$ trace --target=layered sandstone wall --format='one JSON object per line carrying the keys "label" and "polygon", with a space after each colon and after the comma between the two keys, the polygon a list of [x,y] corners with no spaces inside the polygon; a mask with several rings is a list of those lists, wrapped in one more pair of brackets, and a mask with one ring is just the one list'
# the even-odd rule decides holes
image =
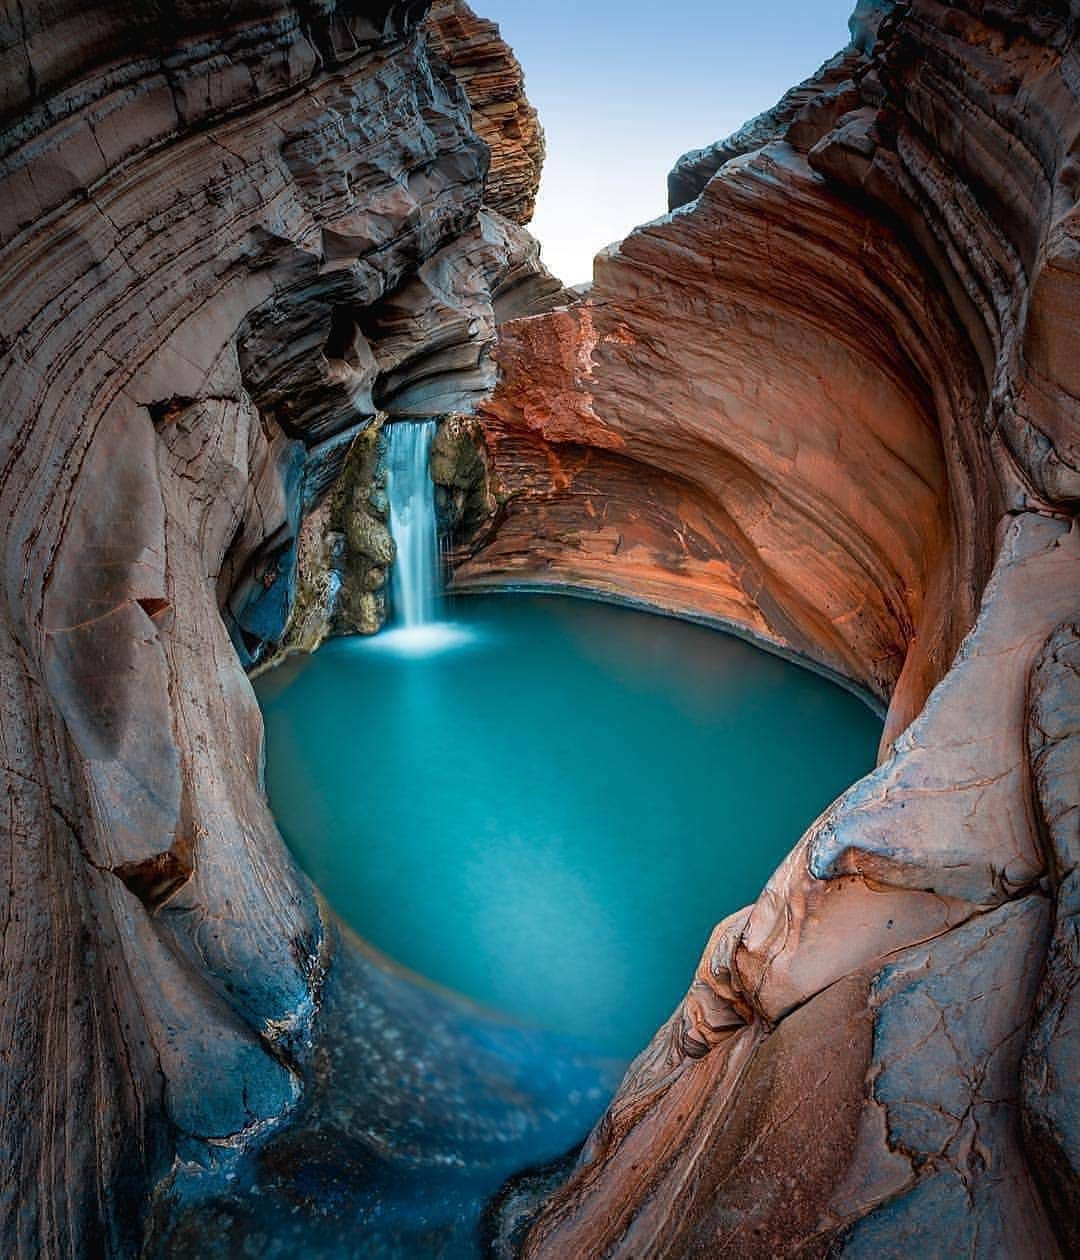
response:
{"label": "layered sandstone wall", "polygon": [[0,24],[0,350],[0,529],[4,575],[0,596],[0,772],[5,800],[0,839],[5,892],[0,995],[0,1253],[14,1257],[137,1253],[151,1186],[178,1158],[205,1162],[262,1131],[292,1107],[328,951],[322,913],[279,838],[261,786],[261,720],[244,668],[280,637],[291,606],[298,528],[334,480],[357,434],[382,410],[460,409],[489,386],[494,291],[528,294],[536,251],[514,224],[481,209],[490,152],[471,128],[468,100],[421,28],[427,5],[391,0],[124,3],[17,5]]}
{"label": "layered sandstone wall", "polygon": [[477,16],[463,0],[433,0],[427,26],[435,49],[446,61],[468,96],[472,107],[474,130],[491,147],[493,175],[489,178],[485,193],[486,204],[518,224],[526,225],[532,218],[545,152],[544,135],[535,109],[526,98],[523,71],[494,23]]}
{"label": "layered sandstone wall", "polygon": [[806,834],[754,904],[717,927],[685,1001],[634,1065],[568,1182],[540,1208],[524,1248],[526,1256],[1051,1255],[1074,1247],[1079,1161],[1075,928],[1080,727],[1073,623],[1080,600],[1080,418],[1076,179],[1080,86],[1075,7],[914,2],[861,7],[854,45],[733,138],[687,156],[671,175],[673,211],[600,255],[584,300],[501,329],[499,388],[479,413],[499,513],[458,550],[457,586],[568,585],[714,619],[850,677],[889,705],[879,769],[844,795]]}

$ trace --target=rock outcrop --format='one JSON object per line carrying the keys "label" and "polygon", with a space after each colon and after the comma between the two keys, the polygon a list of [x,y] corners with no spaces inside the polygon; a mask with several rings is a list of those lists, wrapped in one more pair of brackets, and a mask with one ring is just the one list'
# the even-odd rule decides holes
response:
{"label": "rock outcrop", "polygon": [[[233,589],[230,611],[240,631],[238,646],[243,653],[250,633],[257,651],[272,650],[260,663],[268,666],[284,652],[313,650],[327,635],[376,632],[386,621],[385,575],[394,555],[380,502],[381,454],[377,427],[386,422],[466,414],[494,389],[495,371],[492,348],[500,321],[545,309],[563,298],[563,287],[541,265],[538,246],[526,232],[486,207],[477,213],[475,226],[422,265],[390,295],[355,313],[348,325],[348,344],[337,357],[336,329],[332,325],[327,353],[336,379],[362,361],[364,382],[361,392],[346,401],[339,421],[347,427],[307,455],[298,548],[304,554],[298,567],[292,543],[285,559],[271,559],[286,584],[272,580],[267,596],[251,582],[264,581],[257,573]],[[296,372],[286,366],[289,378],[274,391],[292,407],[302,388]],[[281,370],[282,356],[268,350],[263,353],[275,374]],[[298,599],[292,599],[291,580],[297,573],[303,586]],[[357,416],[348,407],[359,408],[366,426],[356,439]],[[319,381],[310,382],[316,398],[323,398]],[[330,501],[325,498],[331,485],[337,486]],[[268,603],[272,617],[262,617]]]}
{"label": "rock outcrop", "polygon": [[[685,1000],[637,1060],[569,1176],[548,1169],[522,1245],[526,1256],[1049,1255],[1076,1250],[1076,610],[1080,590],[1077,145],[1080,68],[1074,5],[860,2],[852,47],[734,140],[679,163],[671,213],[601,257],[591,293],[568,302],[520,226],[534,198],[541,139],[505,45],[463,5],[406,0],[260,0],[130,3],[21,3],[0,24],[0,401],[0,772],[6,800],[0,854],[7,875],[0,977],[0,1252],[16,1257],[138,1254],[154,1189],[157,1222],[180,1219],[176,1254],[205,1254],[203,1206],[169,1216],[178,1180],[262,1153],[267,1216],[297,1229],[295,1212],[351,1212],[357,1184],[405,1157],[421,1175],[454,1162],[450,1130],[488,1171],[514,1166],[479,1100],[491,1088],[512,1099],[523,1131],[548,1114],[570,1135],[583,1111],[556,1096],[567,1079],[512,1067],[508,1035],[487,1030],[482,1054],[460,1011],[345,943],[282,844],[261,789],[261,720],[243,668],[379,609],[324,597],[336,580],[373,596],[387,549],[370,483],[378,420],[451,415],[436,452],[441,512],[458,533],[457,583],[578,586],[727,624],[856,682],[889,706],[880,766],[816,821],[752,906],[718,925]],[[297,1191],[333,1132],[350,1138],[328,1206]],[[317,614],[292,625],[299,550]],[[340,1016],[336,1044],[317,1021],[323,997]],[[304,1092],[308,1130],[280,1126]],[[515,1241],[530,1211],[524,1189],[513,1196]],[[574,1068],[575,1099],[597,1074]]]}
{"label": "rock outcrop", "polygon": [[451,69],[469,98],[474,129],[492,151],[492,169],[485,191],[485,204],[514,222],[525,226],[532,218],[545,153],[544,136],[536,111],[526,98],[522,69],[509,46],[501,39],[496,23],[478,17],[463,0],[433,0],[427,26],[433,45]]}
{"label": "rock outcrop", "polygon": [[681,159],[671,177],[673,211],[597,257],[594,284],[581,301],[501,328],[498,390],[479,410],[497,513],[456,554],[458,587],[569,585],[716,620],[852,679],[889,706],[879,767],[819,818],[751,907],[718,926],[685,1001],[633,1066],[570,1178],[536,1210],[525,1256],[1051,1255],[1074,1250],[1078,1197],[1075,897],[1079,712],[1075,689],[1075,613],[1080,597],[1080,409],[1076,183],[1080,70],[1075,11],[1067,6],[913,3],[860,6],[853,45],[737,136]]}
{"label": "rock outcrop", "polygon": [[0,986],[0,1252],[9,1257],[137,1254],[151,1187],[172,1168],[219,1162],[294,1106],[331,943],[325,915],[279,839],[261,784],[261,719],[244,670],[278,642],[292,607],[298,530],[334,482],[356,437],[381,412],[460,410],[489,388],[496,290],[517,310],[557,285],[535,268],[536,248],[516,225],[481,207],[491,154],[472,129],[467,98],[421,28],[427,5],[399,0],[243,0],[233,5],[65,3],[17,5],[3,21],[0,63],[0,350],[0,541],[0,773],[5,799],[0,856],[6,874]]}

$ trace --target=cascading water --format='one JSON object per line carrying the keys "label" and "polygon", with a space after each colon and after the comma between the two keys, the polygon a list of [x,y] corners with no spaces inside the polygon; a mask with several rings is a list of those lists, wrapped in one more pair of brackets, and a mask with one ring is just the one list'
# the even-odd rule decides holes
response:
{"label": "cascading water", "polygon": [[430,454],[437,427],[435,420],[399,422],[386,425],[388,490],[390,526],[397,550],[391,577],[391,592],[394,624],[406,628],[415,628],[435,621],[441,585],[441,572],[433,486],[429,468]]}
{"label": "cascading water", "polygon": [[437,427],[436,420],[392,422],[385,427],[390,530],[396,545],[396,556],[391,573],[392,620],[390,629],[374,637],[373,646],[404,655],[421,656],[456,645],[470,637],[462,627],[440,620],[442,570],[435,506],[434,486],[430,474],[430,454]]}

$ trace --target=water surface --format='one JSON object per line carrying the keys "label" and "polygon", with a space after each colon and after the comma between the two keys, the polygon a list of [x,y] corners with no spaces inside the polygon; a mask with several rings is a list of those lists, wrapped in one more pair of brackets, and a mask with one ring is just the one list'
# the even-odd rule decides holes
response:
{"label": "water surface", "polygon": [[522,1023],[587,1038],[603,1051],[628,1057],[639,1050],[682,997],[714,923],[755,898],[771,872],[822,808],[873,764],[881,723],[857,697],[816,675],[729,635],[669,618],[564,596],[497,595],[456,600],[451,624],[334,641],[311,657],[292,659],[256,683],[267,727],[267,786],[281,830],[301,863],[345,921],[396,961]]}

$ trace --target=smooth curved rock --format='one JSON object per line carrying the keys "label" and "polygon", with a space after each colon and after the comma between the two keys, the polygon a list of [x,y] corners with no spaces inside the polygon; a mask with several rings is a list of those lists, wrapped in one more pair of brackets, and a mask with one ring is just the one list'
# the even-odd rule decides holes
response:
{"label": "smooth curved rock", "polygon": [[[328,954],[323,912],[279,838],[261,786],[262,722],[243,668],[279,641],[292,606],[298,534],[381,401],[418,396],[410,365],[436,363],[455,407],[486,387],[494,289],[551,290],[521,229],[480,213],[489,160],[460,85],[427,46],[424,3],[246,0],[230,6],[25,3],[8,16],[0,58],[0,348],[0,536],[2,540],[0,773],[6,800],[0,843],[5,879],[0,1009],[0,1252],[13,1257],[138,1253],[151,1187],[172,1168],[219,1164],[279,1121],[296,1102]],[[405,309],[405,347],[383,313]]]}
{"label": "smooth curved rock", "polygon": [[1065,622],[1049,636],[1032,670],[1029,684],[1027,742],[1038,820],[1047,848],[1050,882],[1055,895],[1055,924],[1022,1071],[1025,1148],[1069,1252],[1080,1246],[1075,1190],[1080,1172],[1080,1012],[1076,992],[1080,967],[1080,880],[1076,874],[1080,856],[1080,804],[1075,786],[1080,782],[1080,627],[1075,621]]}
{"label": "smooth curved rock", "polygon": [[[457,587],[570,585],[724,623],[849,678],[889,705],[879,767],[822,815],[749,909],[718,928],[684,1004],[635,1063],[569,1179],[540,1206],[524,1247],[526,1256],[925,1254],[1050,1255],[1070,1249],[1080,1188],[1076,1158],[1075,923],[1070,893],[1077,806],[1070,629],[1080,595],[1076,244],[1075,155],[1080,128],[1079,61],[1072,10],[920,1],[855,18],[855,45],[736,136],[682,160],[672,177],[674,211],[598,257],[594,284],[582,301],[502,327],[497,392],[479,409],[497,512],[457,549]],[[796,1090],[777,1127],[757,1082],[764,1076]],[[848,1003],[823,1043],[812,1015],[843,995]],[[812,1101],[827,1080],[837,1090],[835,1119],[823,1122]],[[860,1018],[873,1026],[872,1049],[859,1040]]]}
{"label": "smooth curved rock", "polygon": [[[511,504],[496,540],[459,569],[457,583],[554,581],[638,594],[665,607],[735,623],[856,680],[883,700],[899,685],[912,715],[947,663],[967,625],[987,542],[975,557],[946,510],[946,463],[934,415],[959,388],[950,378],[969,356],[946,323],[935,290],[901,254],[894,236],[828,190],[790,146],[777,144],[737,162],[689,209],[641,229],[597,262],[594,290],[583,304],[504,326],[497,353],[503,373],[499,389],[483,409],[495,476]],[[961,483],[973,515],[986,510]],[[940,317],[935,336],[925,326]]]}

